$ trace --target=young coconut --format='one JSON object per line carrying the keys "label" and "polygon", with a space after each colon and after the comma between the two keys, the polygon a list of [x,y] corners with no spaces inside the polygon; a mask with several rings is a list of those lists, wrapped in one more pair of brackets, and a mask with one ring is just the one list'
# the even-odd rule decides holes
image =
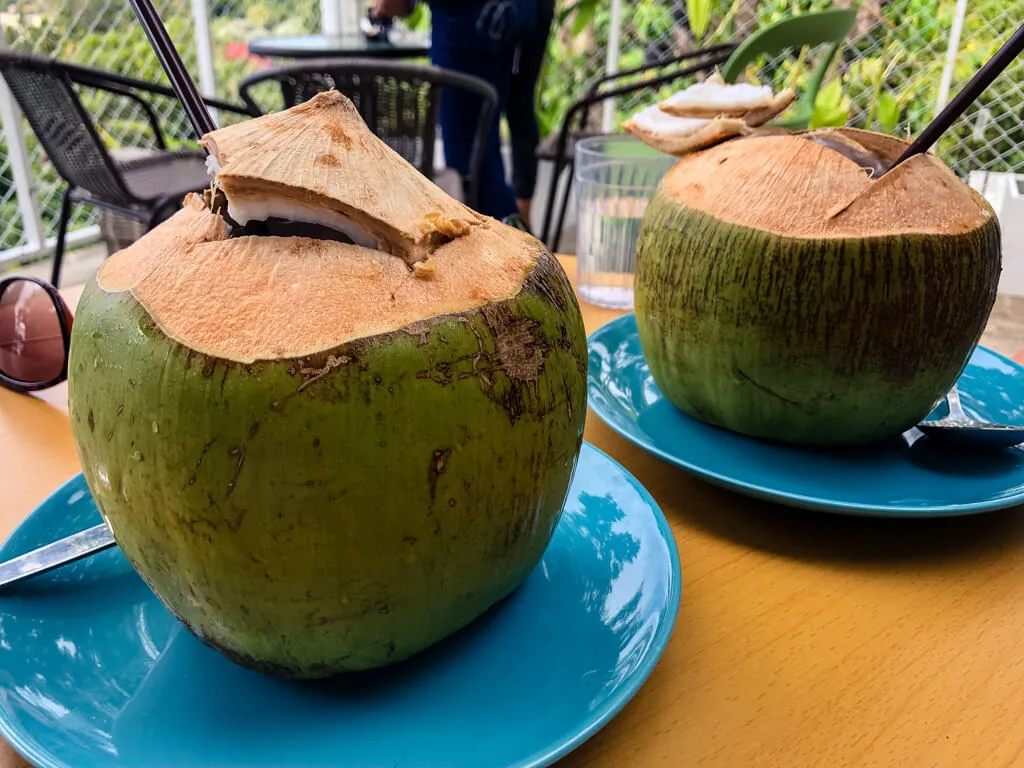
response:
{"label": "young coconut", "polygon": [[[404,659],[464,626],[516,588],[538,562],[558,520],[580,447],[586,408],[586,353],[583,323],[569,283],[555,259],[535,240],[451,200],[368,131],[349,101],[332,91],[292,109],[216,131],[204,138],[218,169],[214,195],[189,196],[182,211],[104,264],[79,304],[72,340],[69,381],[73,430],[89,488],[124,553],[171,611],[197,636],[241,664],[271,673],[305,678],[379,666]],[[335,239],[245,234],[257,219],[270,231],[302,221],[348,233],[360,246]]]}
{"label": "young coconut", "polygon": [[918,155],[874,181],[907,147],[907,142],[871,132],[838,129],[732,140],[682,159],[665,177],[646,210],[638,243],[635,303],[640,342],[654,380],[670,402],[695,418],[748,435],[799,444],[836,445],[867,443],[898,435],[925,417],[961,373],[984,328],[994,302],[1000,270],[1000,232],[992,208],[933,155]]}

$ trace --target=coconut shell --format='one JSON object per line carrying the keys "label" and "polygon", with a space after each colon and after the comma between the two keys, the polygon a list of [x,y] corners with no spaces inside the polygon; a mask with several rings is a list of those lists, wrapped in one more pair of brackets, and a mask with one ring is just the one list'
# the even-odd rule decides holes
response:
{"label": "coconut shell", "polygon": [[[69,369],[70,421],[87,483],[121,550],[170,611],[203,641],[244,666],[286,677],[311,678],[390,664],[409,657],[468,624],[518,587],[540,560],[558,522],[581,445],[586,408],[586,342],[582,319],[568,279],[554,257],[531,236],[470,211],[445,195],[367,131],[343,96],[327,93],[300,107],[216,132],[205,139],[219,161],[216,194],[189,196],[182,211],[106,262],[83,292],[72,333]],[[219,211],[223,195],[231,205],[327,224],[339,221],[372,235],[372,249],[326,237],[242,235]]]}
{"label": "coconut shell", "polygon": [[[857,161],[800,135],[754,137],[722,144],[682,159],[666,176],[646,210],[637,248],[636,311],[641,344],[655,382],[670,401],[691,416],[746,435],[801,444],[845,446],[895,437],[927,415],[960,374],[982,332],[995,299],[1000,269],[1000,232],[991,207],[933,156],[919,155],[873,182]],[[891,163],[908,146],[904,141],[860,131],[838,130],[836,142],[851,141]]]}

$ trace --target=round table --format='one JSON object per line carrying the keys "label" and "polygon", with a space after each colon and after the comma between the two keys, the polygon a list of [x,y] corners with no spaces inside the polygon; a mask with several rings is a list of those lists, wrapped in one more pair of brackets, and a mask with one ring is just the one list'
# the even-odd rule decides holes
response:
{"label": "round table", "polygon": [[369,40],[361,33],[336,35],[319,34],[258,38],[247,43],[250,54],[275,58],[340,58],[349,57],[394,59],[399,58],[417,58],[429,55],[429,41],[421,38],[411,39],[396,38],[388,41]]}
{"label": "round table", "polygon": [[[1024,720],[1019,716],[1024,687],[1024,506],[988,514],[944,519],[879,519],[807,512],[742,496],[709,484],[629,444],[590,413],[584,438],[617,459],[643,483],[665,512],[678,545],[682,571],[682,596],[677,622],[663,658],[634,699],[605,728],[559,763],[559,768],[784,767],[788,768],[1012,766],[1024,755]],[[66,412],[67,388],[62,385],[31,397],[0,388],[0,540],[60,483],[80,471]],[[1022,314],[993,320],[982,343],[1013,354],[992,335],[1020,327]],[[623,313],[580,302],[588,333]],[[27,764],[0,739],[0,768],[24,768]],[[81,288],[63,291],[70,307],[76,304]],[[575,258],[560,258],[570,277],[576,274]]]}

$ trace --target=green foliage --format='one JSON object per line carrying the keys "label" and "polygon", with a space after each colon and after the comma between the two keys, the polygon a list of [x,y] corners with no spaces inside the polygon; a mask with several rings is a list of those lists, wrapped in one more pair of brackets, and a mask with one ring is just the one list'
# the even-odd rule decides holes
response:
{"label": "green foliage", "polygon": [[698,41],[703,38],[709,24],[712,4],[711,0],[686,0],[686,6],[690,29]]}
{"label": "green foliage", "polygon": [[841,82],[836,78],[822,87],[817,94],[810,126],[812,128],[844,126],[848,121],[849,117],[849,100],[843,93]]}
{"label": "green foliage", "polygon": [[[934,115],[956,0],[896,0],[880,3],[881,21],[851,36],[837,58],[815,102],[812,126],[849,125],[903,135],[917,135]],[[618,69],[634,68],[681,52],[681,46],[701,47],[737,39],[742,33],[739,17],[748,18],[753,7],[756,28],[799,14],[831,8],[834,0],[623,0],[623,43]],[[1024,171],[1024,124],[1020,112],[1024,62],[1022,58],[996,81],[938,145],[937,152],[959,172],[980,168]],[[607,39],[608,0],[565,0],[559,4],[559,27],[550,40],[549,57],[537,99],[543,132],[558,128],[569,105],[578,98],[599,69]],[[973,0],[968,5],[954,76],[954,94],[1013,32],[1020,19],[1015,12],[1020,0]],[[799,92],[814,69],[816,52],[791,52],[778,60],[763,59],[748,70],[746,79],[779,88],[793,87]],[[617,121],[689,84],[685,79],[670,86],[647,89],[634,98],[619,99]]]}

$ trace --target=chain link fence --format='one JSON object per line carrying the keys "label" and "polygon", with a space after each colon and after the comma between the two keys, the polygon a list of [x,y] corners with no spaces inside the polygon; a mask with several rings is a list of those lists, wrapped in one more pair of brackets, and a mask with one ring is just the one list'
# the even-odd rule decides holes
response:
{"label": "chain link fence", "polygon": [[[6,47],[47,56],[167,85],[166,77],[130,6],[125,0],[16,0],[0,16]],[[246,75],[271,63],[248,54],[247,41],[258,36],[315,32],[320,30],[320,0],[209,0],[208,11],[216,96],[238,102],[238,82]],[[154,146],[145,116],[131,100],[82,88],[81,97],[109,146],[115,150]],[[63,185],[27,125],[24,131],[33,182],[46,237],[55,236]],[[10,151],[0,133],[0,252],[26,243],[11,168]],[[190,72],[200,81],[195,22],[190,0],[154,0],[161,15]],[[169,147],[194,146],[191,130],[179,105],[172,99],[157,96],[150,99],[159,116]],[[76,206],[71,231],[96,223],[99,215],[88,206]]]}
{"label": "chain link fence", "polygon": [[[847,125],[901,135],[917,135],[951,94],[956,93],[1024,20],[1024,7],[1019,0],[969,0],[958,5],[957,0],[860,0],[854,29],[845,42],[818,97],[812,126]],[[757,29],[796,14],[852,5],[850,0],[623,0],[617,69],[630,69],[716,43],[739,41]],[[936,150],[961,176],[980,169],[1007,172],[1024,172],[1024,60],[1018,60],[1000,77],[943,138]],[[591,2],[567,2],[550,46],[552,65],[540,93],[541,111],[553,127],[587,81],[604,72],[612,17],[610,0]],[[821,51],[787,52],[771,60],[764,57],[745,73],[748,81],[801,88]],[[683,79],[663,88],[643,90],[617,101],[612,128],[631,114],[690,84]],[[946,64],[952,35],[955,59]]]}
{"label": "chain link fence", "polygon": [[[165,82],[159,63],[144,34],[135,22],[130,5],[122,0],[49,0],[41,3],[17,2],[2,19],[5,44],[11,48],[114,71],[129,76]],[[144,114],[128,99],[83,90],[81,94],[86,107],[95,117],[102,136],[111,147],[152,147],[152,137]],[[55,236],[63,185],[31,131],[26,125],[25,136],[36,195],[41,208],[45,235]],[[157,0],[156,6],[166,21],[169,33],[179,47],[186,65],[195,72],[196,50],[188,0]],[[0,249],[23,243],[22,223],[14,196],[13,184],[7,184],[0,199]],[[190,135],[183,113],[171,99],[156,98],[153,102],[171,144],[180,144]],[[97,214],[87,206],[77,206],[71,230],[97,222]],[[4,144],[1,166],[9,167],[8,150]]]}

